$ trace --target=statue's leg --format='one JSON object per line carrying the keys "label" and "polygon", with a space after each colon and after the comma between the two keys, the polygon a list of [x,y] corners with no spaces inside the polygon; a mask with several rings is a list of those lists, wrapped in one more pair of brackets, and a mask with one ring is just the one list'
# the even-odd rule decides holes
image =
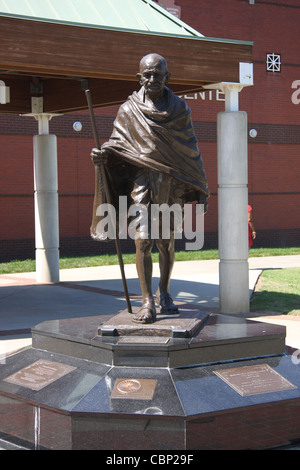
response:
{"label": "statue's leg", "polygon": [[[148,238],[150,227],[148,222],[145,228],[143,224],[138,227],[135,238],[136,252],[136,263],[137,271],[142,292],[143,303],[141,308],[133,317],[133,321],[137,323],[152,323],[156,320],[155,303],[152,291],[152,259],[151,254],[154,241]],[[149,175],[149,170],[137,168],[132,176],[132,187],[130,195],[133,204],[138,206],[141,205],[149,210],[150,202]],[[146,237],[144,236],[146,232]]]}
{"label": "statue's leg", "polygon": [[152,288],[152,260],[151,253],[153,245],[153,240],[137,238],[135,241],[136,247],[136,265],[140,284],[142,292],[143,302],[141,309],[133,316],[133,321],[139,323],[151,323],[155,321],[156,317],[155,306],[155,302],[153,297]]}
{"label": "statue's leg", "polygon": [[171,275],[174,263],[174,235],[172,232],[170,240],[161,239],[156,241],[159,252],[160,281],[158,290],[156,293],[156,297],[157,301],[161,308],[160,312],[166,314],[178,313],[178,307],[174,304],[169,292],[169,287]]}

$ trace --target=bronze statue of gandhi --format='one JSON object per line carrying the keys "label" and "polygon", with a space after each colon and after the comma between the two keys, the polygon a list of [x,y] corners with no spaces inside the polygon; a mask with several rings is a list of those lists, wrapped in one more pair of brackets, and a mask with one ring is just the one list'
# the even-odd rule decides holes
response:
{"label": "bronze statue of gandhi", "polygon": [[[127,101],[120,106],[109,141],[104,143],[101,149],[93,149],[91,155],[95,165],[105,163],[113,204],[118,209],[118,196],[122,195],[127,196],[128,204],[141,204],[149,209],[152,204],[180,204],[181,209],[187,203],[195,201],[205,204],[205,212],[209,193],[203,163],[193,128],[190,111],[184,100],[176,95],[166,86],[170,78],[166,60],[156,53],[145,55],[140,62],[140,71],[136,74],[142,88],[128,97]],[[137,230],[135,238],[137,271],[142,292],[142,305],[138,312],[133,315],[133,321],[142,324],[155,322],[156,318],[156,310],[152,287],[152,259],[151,254],[154,242],[150,237],[150,229],[145,235],[142,224]],[[171,274],[174,263],[174,228],[171,227],[170,237],[166,239],[161,236],[155,240],[159,253],[160,280],[156,298],[161,314],[173,314],[179,312],[170,295],[169,288]],[[99,217],[96,210],[99,204],[105,202],[105,196],[101,187],[101,182],[98,182],[95,197],[91,235],[94,240],[103,240],[105,236],[97,231]]]}

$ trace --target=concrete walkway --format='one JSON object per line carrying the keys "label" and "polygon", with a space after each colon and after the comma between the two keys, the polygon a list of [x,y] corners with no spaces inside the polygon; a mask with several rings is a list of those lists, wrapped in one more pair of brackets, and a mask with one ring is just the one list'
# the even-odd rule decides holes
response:
{"label": "concrete walkway", "polygon": [[[4,275],[0,275],[0,358],[10,352],[18,350],[31,344],[30,328],[43,321],[77,317],[86,317],[98,315],[113,315],[126,308],[119,266],[98,267],[60,270],[60,283],[53,285],[42,285],[35,282],[35,273],[28,273]],[[176,262],[174,267],[171,284],[171,295],[176,302],[183,303],[198,304],[200,309],[217,312],[219,308],[219,291],[218,260],[210,261],[188,261]],[[300,255],[275,257],[249,258],[249,295],[250,297],[261,272],[265,269],[300,267]],[[251,313],[248,317],[256,320],[286,325],[287,329],[287,345],[300,350],[300,317],[288,317],[284,315],[268,315],[256,313]],[[132,306],[141,304],[140,290],[135,265],[124,265]],[[158,284],[159,278],[159,265],[154,263],[153,281],[154,293]]]}

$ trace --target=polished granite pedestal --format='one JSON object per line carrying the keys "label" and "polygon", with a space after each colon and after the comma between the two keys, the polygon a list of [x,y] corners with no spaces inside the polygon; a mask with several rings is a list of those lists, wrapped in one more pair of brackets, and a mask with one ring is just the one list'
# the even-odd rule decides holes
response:
{"label": "polished granite pedestal", "polygon": [[141,327],[132,323],[130,314],[123,310],[116,317],[106,316],[47,321],[38,325],[32,330],[33,347],[8,357],[0,366],[0,439],[19,443],[29,448],[61,450],[74,449],[134,450],[263,449],[287,444],[300,438],[300,371],[297,357],[288,353],[285,346],[285,327],[246,320],[237,316],[215,314],[183,309],[178,316],[168,317],[158,315],[156,324]]}

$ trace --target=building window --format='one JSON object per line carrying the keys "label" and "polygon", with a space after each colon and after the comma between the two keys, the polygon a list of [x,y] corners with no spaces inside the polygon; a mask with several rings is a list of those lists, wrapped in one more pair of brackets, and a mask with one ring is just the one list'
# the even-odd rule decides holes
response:
{"label": "building window", "polygon": [[179,19],[181,18],[181,7],[175,4],[175,0],[158,0],[160,1],[154,0],[157,3],[163,8],[167,10],[168,12],[172,14]]}
{"label": "building window", "polygon": [[274,72],[280,72],[281,70],[281,58],[280,54],[277,54],[273,53],[271,54],[267,54],[267,58],[266,62],[267,66],[267,71]]}

